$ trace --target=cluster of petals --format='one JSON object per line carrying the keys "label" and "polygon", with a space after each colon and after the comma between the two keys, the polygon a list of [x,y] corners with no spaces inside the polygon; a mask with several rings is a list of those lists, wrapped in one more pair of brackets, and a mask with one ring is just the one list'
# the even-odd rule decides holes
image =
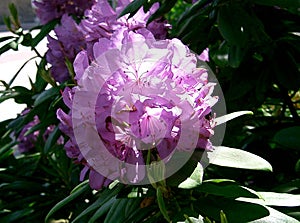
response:
{"label": "cluster of petals", "polygon": [[[156,160],[162,160],[167,163],[175,151],[183,151],[192,153],[195,148],[211,149],[211,143],[209,139],[213,133],[213,122],[207,117],[211,112],[211,108],[216,102],[218,98],[211,96],[215,84],[208,82],[208,74],[204,68],[197,68],[197,57],[184,45],[177,39],[157,41],[154,36],[149,30],[143,28],[135,31],[127,30],[112,34],[111,38],[119,41],[112,41],[106,38],[101,38],[93,44],[92,53],[93,62],[89,63],[90,52],[83,51],[77,55],[74,64],[78,86],[72,89],[66,88],[63,95],[65,103],[72,110],[68,115],[61,110],[56,113],[61,121],[61,130],[70,137],[65,147],[69,157],[75,158],[80,162],[85,164],[81,178],[90,170],[89,176],[91,185],[94,189],[98,189],[116,179],[128,183],[139,183],[145,176],[145,156],[149,149],[156,152],[157,156]],[[98,163],[105,173],[95,169],[94,165],[82,154],[94,153],[86,150],[80,143],[95,141],[98,135],[101,142],[93,148],[100,154],[104,150],[103,156]],[[113,158],[132,165],[127,166],[117,165]],[[91,137],[96,126],[97,136]],[[112,159],[107,158],[107,151],[112,155]],[[76,131],[74,126],[80,124]],[[78,96],[74,101],[74,94]]]}
{"label": "cluster of petals", "polygon": [[[24,153],[34,151],[35,148],[40,134],[40,130],[32,131],[31,129],[33,128],[41,122],[36,114],[33,118],[33,120],[29,122],[23,127],[21,131],[17,136],[18,148],[17,153]],[[55,127],[54,125],[49,125],[45,130],[42,135],[42,140],[45,141],[47,140],[49,136],[53,131]],[[21,116],[25,117],[30,111],[30,110],[31,109],[27,108],[22,111]],[[65,142],[64,141],[63,137],[59,137],[57,141],[57,145],[61,145]]]}
{"label": "cluster of petals", "polygon": [[[111,37],[119,38],[114,34],[126,30],[138,30],[147,27],[147,22],[149,18],[158,7],[158,4],[154,4],[152,8],[146,13],[141,9],[131,18],[127,15],[117,18],[121,11],[132,1],[128,0],[118,0],[114,9],[107,0],[81,1],[83,0],[72,1],[68,0],[52,1],[44,0],[33,2],[37,7],[37,14],[43,24],[55,18],[60,18],[60,23],[54,30],[54,34],[48,36],[48,50],[46,55],[47,61],[51,65],[50,72],[55,81],[62,83],[72,78],[72,72],[66,63],[72,64],[77,54],[84,49],[88,51],[91,57],[93,55],[91,51],[92,46],[100,38],[106,38],[112,41],[116,41]],[[168,25],[164,19],[158,19],[148,25],[148,29],[151,30],[156,38],[165,38],[167,34]],[[80,21],[79,25],[73,18],[74,14]],[[80,15],[84,15],[81,20]],[[94,58],[90,58],[92,61]]]}
{"label": "cluster of petals", "polygon": [[65,14],[70,15],[70,14],[79,16],[84,14],[84,10],[90,8],[95,1],[96,0],[35,0],[33,1],[33,5],[35,8],[36,14],[42,24],[45,24],[51,21],[51,20],[60,18]]}

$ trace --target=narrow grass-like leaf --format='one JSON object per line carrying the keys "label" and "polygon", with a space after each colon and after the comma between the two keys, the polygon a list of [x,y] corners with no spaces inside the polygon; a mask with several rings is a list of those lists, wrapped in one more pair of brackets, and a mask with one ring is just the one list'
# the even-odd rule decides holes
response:
{"label": "narrow grass-like leaf", "polygon": [[49,218],[57,211],[67,204],[69,203],[80,195],[84,192],[89,188],[88,181],[84,181],[71,191],[71,194],[67,197],[58,203],[50,210],[45,219],[45,221],[46,223],[49,222]]}

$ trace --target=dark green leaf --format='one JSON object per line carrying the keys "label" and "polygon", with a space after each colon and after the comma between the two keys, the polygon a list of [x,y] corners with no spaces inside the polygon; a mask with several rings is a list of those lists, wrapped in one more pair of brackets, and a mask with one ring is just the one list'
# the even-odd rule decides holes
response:
{"label": "dark green leaf", "polygon": [[291,127],[283,129],[277,132],[274,137],[273,140],[277,143],[285,147],[292,149],[300,150],[300,136],[299,138],[300,132],[300,126],[293,126],[295,127]]}
{"label": "dark green leaf", "polygon": [[37,46],[40,41],[46,36],[48,35],[50,31],[54,29],[57,24],[59,23],[59,19],[55,19],[42,26],[42,27],[40,31],[33,39],[31,45],[33,47]]}
{"label": "dark green leaf", "polygon": [[229,65],[234,68],[235,68],[239,67],[244,57],[246,50],[242,48],[239,46],[235,45],[231,45],[229,48],[229,52],[228,59]]}
{"label": "dark green leaf", "polygon": [[57,211],[61,209],[64,206],[69,203],[83,193],[89,188],[88,181],[85,181],[83,182],[75,188],[72,191],[70,195],[55,205],[48,213],[45,219],[45,222],[48,222],[50,217]]}
{"label": "dark green leaf", "polygon": [[11,43],[13,42],[10,42],[6,44],[0,48],[0,55],[11,49]]}
{"label": "dark green leaf", "polygon": [[240,201],[225,198],[217,197],[206,197],[204,198],[198,198],[194,203],[194,207],[197,212],[204,216],[208,216],[208,218],[213,220],[220,221],[220,211],[222,210],[226,215],[228,222],[233,223],[249,222],[269,215],[268,209],[263,206],[256,204]]}
{"label": "dark green leaf", "polygon": [[248,15],[247,14],[247,13],[243,8],[236,4],[225,4],[219,9],[218,13],[218,17],[217,20],[219,29],[221,34],[230,44],[241,47],[245,45],[247,37],[245,28],[245,24],[243,18]]}
{"label": "dark green leaf", "polygon": [[3,19],[3,21],[6,26],[8,30],[12,31],[11,22],[11,20],[9,16],[4,16]]}
{"label": "dark green leaf", "polygon": [[200,186],[198,186],[196,190],[202,192],[209,194],[211,194],[225,197],[234,198],[241,197],[258,198],[258,196],[256,192],[248,188],[241,186],[234,182],[230,181],[223,181],[219,182],[211,180],[208,180],[203,182]]}
{"label": "dark green leaf", "polygon": [[150,17],[147,23],[149,23],[158,18],[169,12],[173,7],[176,4],[177,0],[168,0],[163,4],[162,4],[154,14],[150,16]]}
{"label": "dark green leaf", "polygon": [[54,97],[59,95],[59,92],[60,88],[58,87],[53,87],[49,89],[44,91],[38,95],[37,96],[34,103],[34,106],[37,106],[50,99]]}
{"label": "dark green leaf", "polygon": [[10,142],[10,143],[4,145],[0,147],[0,161],[2,161],[9,157],[9,156],[13,154],[14,150],[13,151],[13,146],[14,146],[18,143],[14,142]]}
{"label": "dark green leaf", "polygon": [[47,154],[51,147],[56,144],[58,139],[61,135],[61,133],[57,125],[54,129],[49,135],[45,143],[44,149],[44,153]]}
{"label": "dark green leaf", "polygon": [[4,223],[7,222],[7,223],[9,222],[13,222],[17,220],[21,219],[28,215],[32,214],[34,210],[30,208],[25,209],[16,211],[15,211],[3,217],[0,217],[0,221]]}
{"label": "dark green leaf", "polygon": [[287,193],[291,192],[292,194],[292,192],[297,190],[300,189],[300,179],[295,179],[297,180],[294,180],[290,182],[283,184],[280,185],[275,187],[273,190],[273,191]]}
{"label": "dark green leaf", "polygon": [[8,6],[10,13],[13,19],[13,23],[18,26],[15,27],[18,28],[20,24],[19,23],[19,18],[17,9],[14,3],[10,3]]}
{"label": "dark green leaf", "polygon": [[5,36],[0,38],[0,42],[3,42],[10,39],[15,38],[14,36]]}
{"label": "dark green leaf", "polygon": [[90,217],[89,223],[93,223],[94,222],[101,217],[106,213],[107,213],[110,208],[111,208],[113,204],[116,200],[116,198],[114,197],[112,198],[106,202],[101,206],[98,209],[91,218]]}
{"label": "dark green leaf", "polygon": [[299,0],[253,0],[253,2],[258,4],[270,6],[277,6],[283,8],[299,8],[300,2]]}
{"label": "dark green leaf", "polygon": [[[112,200],[115,200],[116,195],[118,194],[123,187],[121,184],[118,184],[118,186],[113,188],[114,189],[108,189],[106,188],[99,192],[100,197],[92,204],[79,214],[72,222],[73,223],[74,223],[80,219],[81,218],[87,215],[91,212],[99,208],[99,209],[108,202]],[[100,210],[103,211],[104,211],[104,209]],[[99,215],[101,214],[99,213],[98,213]]]}
{"label": "dark green leaf", "polygon": [[136,0],[134,1],[133,1],[125,7],[125,9],[121,12],[119,16],[118,16],[119,18],[125,15],[130,13],[130,16],[128,17],[132,17],[143,5],[143,4],[147,3],[148,0]]}
{"label": "dark green leaf", "polygon": [[141,201],[141,199],[139,198],[120,198],[115,201],[107,214],[106,219],[105,217],[104,223],[108,223],[112,222],[117,223],[124,223],[124,221],[128,218],[130,214],[138,208]]}
{"label": "dark green leaf", "polygon": [[164,217],[168,222],[170,222],[170,218],[168,214],[168,211],[167,211],[164,199],[163,192],[161,187],[158,187],[156,190],[157,194],[156,192],[157,201],[160,211]]}

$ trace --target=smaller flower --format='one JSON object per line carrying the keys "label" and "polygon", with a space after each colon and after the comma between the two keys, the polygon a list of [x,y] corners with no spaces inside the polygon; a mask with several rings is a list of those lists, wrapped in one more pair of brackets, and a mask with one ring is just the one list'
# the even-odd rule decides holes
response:
{"label": "smaller flower", "polygon": [[[36,145],[40,132],[41,131],[37,130],[28,134],[32,127],[33,128],[40,123],[39,117],[35,115],[32,121],[31,121],[24,126],[20,133],[17,137],[18,147],[18,152],[20,153],[24,153],[28,152],[33,151]],[[46,141],[51,133],[53,132],[55,127],[54,125],[51,125],[47,127],[42,136],[44,141]],[[64,141],[63,137],[59,137],[57,141],[57,145],[61,145],[65,142]],[[27,115],[30,111],[30,109],[26,108],[26,109],[22,111],[21,115],[23,116]]]}
{"label": "smaller flower", "polygon": [[94,2],[94,0],[34,0],[33,5],[35,8],[37,16],[40,20],[41,24],[45,24],[56,18],[61,18],[62,15],[67,14],[73,14],[78,16],[82,16],[84,12],[84,10],[91,7]]}

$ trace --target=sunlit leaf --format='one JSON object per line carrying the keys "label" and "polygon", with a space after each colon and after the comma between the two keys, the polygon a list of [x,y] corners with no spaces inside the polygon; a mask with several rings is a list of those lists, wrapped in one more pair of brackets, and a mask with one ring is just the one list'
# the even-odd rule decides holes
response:
{"label": "sunlit leaf", "polygon": [[290,194],[285,193],[265,192],[257,192],[258,195],[259,193],[260,199],[249,199],[239,198],[240,200],[252,202],[264,205],[271,206],[291,207],[295,207],[300,206],[300,195]]}
{"label": "sunlit leaf", "polygon": [[199,162],[198,164],[191,176],[186,179],[186,180],[179,184],[178,188],[189,189],[194,188],[200,185],[202,181],[203,175],[203,168],[201,164]]}
{"label": "sunlit leaf", "polygon": [[254,154],[238,149],[227,147],[221,146],[219,146],[214,148],[213,152],[209,153],[208,152],[209,159],[209,163],[221,166],[228,167],[245,169],[256,170],[272,171],[272,167],[270,163],[262,158]]}
{"label": "sunlit leaf", "polygon": [[238,111],[240,112],[235,112],[219,117],[213,120],[216,122],[216,125],[219,125],[236,118],[243,115],[253,115],[253,112],[251,111]]}
{"label": "sunlit leaf", "polygon": [[291,217],[278,211],[274,209],[269,207],[264,207],[269,211],[269,215],[263,218],[257,220],[249,221],[249,223],[299,223],[299,221],[294,218]]}

